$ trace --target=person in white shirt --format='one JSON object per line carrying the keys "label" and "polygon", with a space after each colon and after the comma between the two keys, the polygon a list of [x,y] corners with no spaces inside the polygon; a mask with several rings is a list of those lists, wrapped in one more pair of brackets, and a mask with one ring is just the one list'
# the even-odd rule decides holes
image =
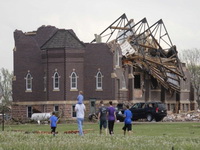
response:
{"label": "person in white shirt", "polygon": [[84,117],[86,109],[85,105],[83,103],[81,104],[76,104],[75,107],[76,114],[78,127],[80,137],[81,136],[85,135],[83,133],[82,124],[83,126]]}

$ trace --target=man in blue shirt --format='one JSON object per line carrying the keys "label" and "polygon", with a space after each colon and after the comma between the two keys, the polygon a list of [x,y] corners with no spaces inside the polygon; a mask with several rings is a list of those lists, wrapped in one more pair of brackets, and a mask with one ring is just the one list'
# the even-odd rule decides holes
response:
{"label": "man in blue shirt", "polygon": [[57,125],[58,119],[55,115],[55,112],[52,112],[52,115],[49,120],[50,120],[51,133],[52,133],[54,137],[55,135],[55,133]]}
{"label": "man in blue shirt", "polygon": [[122,128],[124,131],[124,136],[126,134],[126,130],[128,130],[129,135],[130,134],[132,130],[132,113],[129,109],[129,107],[127,104],[126,109],[124,112],[124,116],[125,118],[124,123],[124,127]]}

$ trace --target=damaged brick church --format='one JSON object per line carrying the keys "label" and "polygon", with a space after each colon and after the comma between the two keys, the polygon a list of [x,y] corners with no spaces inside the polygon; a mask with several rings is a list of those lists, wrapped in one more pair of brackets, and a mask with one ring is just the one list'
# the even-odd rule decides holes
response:
{"label": "damaged brick church", "polygon": [[60,116],[66,118],[72,118],[76,117],[74,109],[76,102],[77,95],[80,90],[84,92],[84,100],[87,110],[87,114],[96,112],[97,111],[100,100],[104,100],[106,105],[111,99],[115,105],[122,103],[132,104],[139,101],[161,101],[166,104],[167,109],[170,111],[174,111],[178,101],[178,107],[179,111],[187,111],[194,109],[193,98],[193,93],[190,82],[190,76],[186,66],[182,65],[183,72],[187,80],[180,79],[180,88],[179,92],[172,92],[162,85],[160,81],[156,79],[154,75],[149,74],[139,67],[135,67],[132,65],[124,65],[123,60],[123,55],[117,44],[113,44],[113,40],[109,43],[103,42],[96,35],[96,39],[90,43],[85,43],[78,38],[72,29],[59,29],[53,26],[41,26],[35,31],[22,33],[19,29],[14,32],[15,47],[13,51],[14,61],[13,97],[12,108],[12,117],[14,118],[25,119],[30,118],[33,113],[40,112],[50,112],[55,111],[59,112]]}

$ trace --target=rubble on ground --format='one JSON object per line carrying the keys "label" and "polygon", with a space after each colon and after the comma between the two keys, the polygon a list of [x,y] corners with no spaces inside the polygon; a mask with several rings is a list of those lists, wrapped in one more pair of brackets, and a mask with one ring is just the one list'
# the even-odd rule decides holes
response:
{"label": "rubble on ground", "polygon": [[199,122],[200,120],[200,111],[189,111],[191,112],[177,113],[179,114],[171,113],[169,112],[167,116],[163,119],[163,122],[181,122],[188,121]]}

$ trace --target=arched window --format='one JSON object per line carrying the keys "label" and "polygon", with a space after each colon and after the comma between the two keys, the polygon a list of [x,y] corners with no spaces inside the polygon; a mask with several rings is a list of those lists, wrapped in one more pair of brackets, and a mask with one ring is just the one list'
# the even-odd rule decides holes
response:
{"label": "arched window", "polygon": [[103,76],[101,72],[99,71],[98,70],[96,77],[96,89],[98,90],[102,90],[102,80]]}
{"label": "arched window", "polygon": [[71,89],[77,89],[77,74],[74,72],[72,72],[70,77],[71,79],[70,83]]}
{"label": "arched window", "polygon": [[53,89],[55,90],[59,90],[59,80],[60,76],[59,76],[58,72],[55,72],[53,78]]}
{"label": "arched window", "polygon": [[26,82],[26,91],[32,91],[32,79],[33,79],[30,73],[31,72],[28,72],[25,78]]}

